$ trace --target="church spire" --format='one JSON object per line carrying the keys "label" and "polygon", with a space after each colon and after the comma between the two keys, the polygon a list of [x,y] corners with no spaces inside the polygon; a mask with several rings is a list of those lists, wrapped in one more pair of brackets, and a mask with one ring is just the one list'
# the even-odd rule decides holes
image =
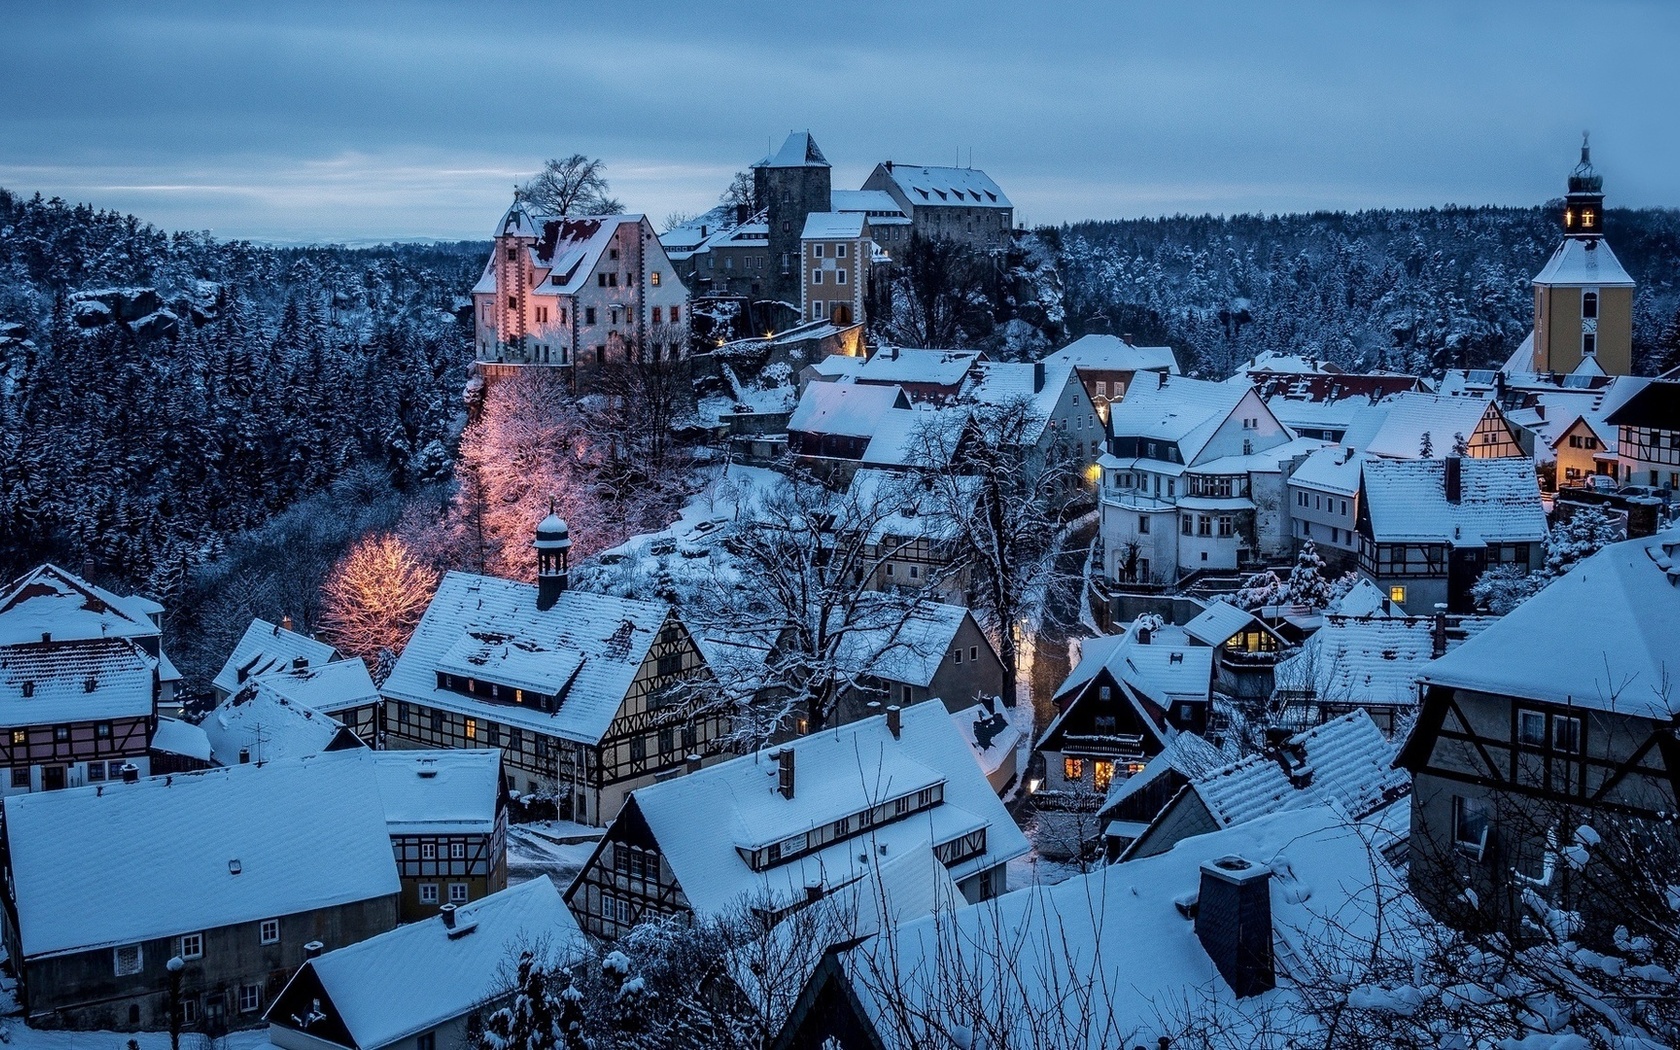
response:
{"label": "church spire", "polygon": [[1564,232],[1567,237],[1593,239],[1601,237],[1603,232],[1603,177],[1596,172],[1591,163],[1589,133],[1583,132],[1580,161],[1569,177],[1563,217]]}

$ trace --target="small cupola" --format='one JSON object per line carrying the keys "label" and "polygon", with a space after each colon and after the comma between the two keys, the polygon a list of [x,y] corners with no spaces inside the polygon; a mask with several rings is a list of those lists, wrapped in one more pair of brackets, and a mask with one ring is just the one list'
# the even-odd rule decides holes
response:
{"label": "small cupola", "polygon": [[560,594],[566,589],[569,564],[569,551],[572,545],[567,524],[557,513],[551,499],[550,513],[538,524],[533,545],[537,553],[538,610],[548,610],[556,603]]}

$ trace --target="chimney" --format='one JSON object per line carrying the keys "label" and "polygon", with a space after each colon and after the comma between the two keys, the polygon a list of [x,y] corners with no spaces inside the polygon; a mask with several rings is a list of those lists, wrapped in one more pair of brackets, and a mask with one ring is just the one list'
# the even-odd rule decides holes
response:
{"label": "chimney", "polygon": [[1145,645],[1151,644],[1152,632],[1149,627],[1140,625],[1136,631],[1136,640],[1138,644]]}
{"label": "chimney", "polygon": [[50,632],[42,632],[41,637],[41,643],[46,644],[51,643],[52,639],[52,636]]}
{"label": "chimney", "polygon": [[440,907],[440,912],[444,925],[446,929],[454,929],[456,924],[456,905],[447,903]]}
{"label": "chimney", "polygon": [[1202,863],[1194,927],[1197,938],[1237,997],[1245,998],[1275,987],[1272,922],[1270,913],[1269,868],[1258,866],[1236,855]]}
{"label": "chimney", "polygon": [[1041,361],[1033,363],[1033,388],[1035,394],[1043,390],[1046,380],[1045,364]]}
{"label": "chimney", "polygon": [[294,622],[292,618],[289,614],[284,614],[279,624],[279,627],[288,631],[293,630]]}
{"label": "chimney", "polygon": [[1168,374],[1165,370],[1157,373],[1158,379],[1158,388],[1164,388],[1167,384],[1168,378]]}
{"label": "chimney", "polygon": [[1134,346],[1134,333],[1126,332],[1128,333],[1123,333],[1121,337],[1124,344],[1128,346]]}
{"label": "chimney", "polygon": [[806,901],[809,903],[814,903],[820,900],[823,895],[823,883],[819,880],[806,882],[805,889]]}
{"label": "chimney", "polygon": [[785,748],[772,754],[778,763],[778,789],[785,799],[793,799],[795,792],[795,754],[791,748]]}
{"label": "chimney", "polygon": [[250,761],[250,753],[249,748],[241,747],[238,756],[239,760],[239,764],[248,764]]}
{"label": "chimney", "polygon": [[893,345],[889,347],[889,359],[894,360],[899,360],[899,347]]}
{"label": "chimney", "polygon": [[1432,657],[1437,659],[1445,655],[1447,651],[1447,603],[1436,603],[1434,607],[1434,618],[1432,636]]}
{"label": "chimney", "polygon": [[1449,503],[1458,504],[1461,499],[1462,489],[1461,458],[1457,455],[1450,455],[1444,460],[1445,492],[1445,498]]}
{"label": "chimney", "polygon": [[292,660],[292,670],[302,670],[307,668],[309,663],[308,658],[304,656],[298,656]]}
{"label": "chimney", "polygon": [[304,944],[304,954],[306,959],[312,959],[317,958],[324,952],[324,944],[318,940],[313,940]]}
{"label": "chimney", "polygon": [[700,755],[696,754],[688,754],[685,758],[685,773],[692,773],[698,772],[702,767],[702,759]]}
{"label": "chimney", "polygon": [[889,705],[886,709],[886,727],[896,741],[901,736],[901,708],[897,705]]}
{"label": "chimney", "polygon": [[137,784],[139,779],[139,768],[134,764],[130,762],[124,763],[120,770],[123,783],[128,784]]}

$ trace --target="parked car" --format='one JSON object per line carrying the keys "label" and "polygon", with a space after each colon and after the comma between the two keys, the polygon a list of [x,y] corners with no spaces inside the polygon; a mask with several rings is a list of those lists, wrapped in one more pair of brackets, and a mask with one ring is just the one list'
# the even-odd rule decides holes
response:
{"label": "parked car", "polygon": [[1618,490],[1615,478],[1605,475],[1592,474],[1580,478],[1580,487],[1586,488],[1596,492],[1607,493],[1614,493]]}

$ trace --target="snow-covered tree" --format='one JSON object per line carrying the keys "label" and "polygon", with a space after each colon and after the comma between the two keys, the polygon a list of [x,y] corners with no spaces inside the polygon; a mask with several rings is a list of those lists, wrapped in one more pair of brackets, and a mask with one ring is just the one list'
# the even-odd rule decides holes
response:
{"label": "snow-covered tree", "polygon": [[1566,574],[1578,563],[1606,545],[1625,538],[1625,524],[1609,511],[1597,506],[1581,509],[1551,527],[1545,542],[1545,556],[1541,567],[1532,573],[1520,566],[1504,564],[1488,568],[1472,586],[1471,595],[1477,605],[1497,615],[1504,615],[1555,579]]}
{"label": "snow-covered tree", "polygon": [[371,660],[386,652],[400,652],[420,620],[438,584],[438,575],[413,556],[401,539],[388,533],[364,537],[339,561],[323,585],[322,629],[340,651]]}
{"label": "snow-covered tree", "polygon": [[508,1004],[489,1013],[478,1036],[476,1050],[569,1050],[587,1045],[575,1040],[581,1020],[577,995],[567,995],[571,984],[570,971],[544,965],[531,950],[520,954]]}
{"label": "snow-covered tree", "polygon": [[1288,579],[1286,590],[1287,601],[1313,608],[1325,608],[1332,598],[1331,587],[1324,575],[1326,565],[1313,540],[1308,539],[1304,544]]}
{"label": "snow-covered tree", "polygon": [[1419,458],[1432,458],[1434,454],[1434,447],[1431,432],[1427,430],[1421,434],[1419,449]]}
{"label": "snow-covered tree", "polygon": [[1269,570],[1264,570],[1250,575],[1234,596],[1237,605],[1251,611],[1269,605],[1281,604],[1287,600],[1288,586]]}

